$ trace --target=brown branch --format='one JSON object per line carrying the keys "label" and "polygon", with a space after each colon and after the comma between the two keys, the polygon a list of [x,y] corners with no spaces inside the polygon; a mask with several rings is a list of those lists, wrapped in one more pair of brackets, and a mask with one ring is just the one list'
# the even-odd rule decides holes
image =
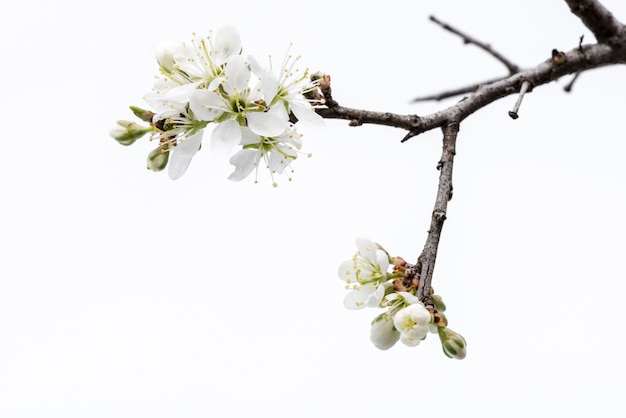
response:
{"label": "brown branch", "polygon": [[446,30],[461,37],[466,44],[472,44],[482,49],[486,52],[491,55],[507,67],[509,74],[513,74],[517,73],[520,69],[517,65],[513,63],[495,50],[488,44],[482,42],[468,35],[453,27],[446,23],[442,22],[435,17],[430,15],[430,20],[436,23]]}
{"label": "brown branch", "polygon": [[438,101],[449,98],[475,92],[481,85],[490,84],[503,79],[507,77],[500,77],[492,79],[479,83],[477,83],[463,87],[453,89],[442,92],[441,93],[417,97],[411,100],[412,102],[433,101]]}
{"label": "brown branch", "polygon": [[599,43],[605,43],[615,45],[619,45],[623,48],[623,40],[625,29],[624,25],[615,18],[610,11],[603,6],[598,0],[565,0],[572,12],[581,19],[583,23],[594,35]]}
{"label": "brown branch", "polygon": [[461,121],[478,110],[501,98],[519,92],[523,83],[527,81],[531,83],[533,89],[556,80],[565,75],[572,74],[612,64],[626,63],[626,35],[622,35],[624,48],[617,48],[605,44],[585,45],[580,46],[566,53],[557,51],[547,60],[532,68],[524,70],[501,80],[481,86],[471,95],[455,104],[435,113],[421,116],[413,115],[400,115],[387,112],[378,112],[355,109],[340,106],[335,102],[333,107],[315,109],[323,118],[351,120],[350,125],[357,126],[366,123],[397,127],[408,131],[402,142],[427,131],[442,127],[450,121]]}
{"label": "brown branch", "polygon": [[459,125],[458,121],[452,121],[443,126],[443,146],[442,155],[437,167],[440,171],[439,182],[435,204],[432,214],[430,227],[425,245],[418,259],[417,264],[420,271],[419,275],[420,279],[416,296],[427,305],[432,305],[430,298],[430,292],[433,273],[441,234],[444,222],[446,219],[448,201],[452,198],[452,182],[453,162],[455,154],[456,139],[459,129]]}

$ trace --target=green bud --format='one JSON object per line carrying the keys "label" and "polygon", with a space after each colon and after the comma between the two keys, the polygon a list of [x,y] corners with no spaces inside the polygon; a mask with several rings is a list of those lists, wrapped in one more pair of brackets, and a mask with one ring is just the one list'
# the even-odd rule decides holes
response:
{"label": "green bud", "polygon": [[145,110],[135,106],[130,106],[130,108],[134,115],[138,117],[140,119],[145,122],[152,122],[155,113],[147,110]]}
{"label": "green bud", "polygon": [[438,330],[439,337],[443,348],[444,354],[450,358],[463,359],[466,355],[466,349],[467,345],[465,339],[459,334],[446,327],[439,327]]}
{"label": "green bud", "polygon": [[149,153],[147,160],[147,168],[155,172],[162,171],[167,165],[169,157],[169,144],[165,143],[156,148]]}
{"label": "green bud", "polygon": [[441,296],[436,294],[431,295],[434,305],[438,312],[443,312],[446,310],[446,306]]}
{"label": "green bud", "polygon": [[131,145],[137,140],[153,130],[153,127],[145,127],[133,122],[121,120],[109,131],[110,136],[112,137],[121,144],[125,146]]}

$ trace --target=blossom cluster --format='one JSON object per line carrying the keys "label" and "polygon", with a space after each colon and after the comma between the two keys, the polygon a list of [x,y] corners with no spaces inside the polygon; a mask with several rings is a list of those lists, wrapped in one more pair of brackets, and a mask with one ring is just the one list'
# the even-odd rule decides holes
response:
{"label": "blossom cluster", "polygon": [[149,132],[150,139],[158,142],[158,146],[148,156],[148,169],[161,172],[167,165],[170,179],[178,179],[185,173],[192,159],[201,146],[205,130],[211,125],[210,149],[229,153],[237,148],[228,161],[235,167],[228,179],[238,181],[244,179],[254,171],[258,177],[258,167],[262,164],[269,169],[273,180],[275,174],[283,174],[301,152],[302,140],[296,129],[296,122],[319,124],[322,120],[312,107],[315,97],[319,98],[317,77],[297,68],[298,58],[287,54],[279,69],[273,69],[271,62],[265,68],[252,55],[244,55],[239,34],[232,26],[225,26],[206,37],[196,37],[189,43],[167,43],[157,47],[156,56],[160,73],[152,89],[144,98],[153,110],[131,107],[133,113],[150,126],[120,120],[110,133],[122,145],[129,145]]}
{"label": "blossom cluster", "polygon": [[344,306],[349,309],[361,309],[366,307],[379,308],[386,308],[386,311],[375,317],[371,324],[370,340],[378,349],[387,350],[400,341],[408,346],[416,346],[427,337],[428,333],[438,333],[444,352],[448,357],[462,359],[466,355],[466,342],[461,335],[447,328],[447,320],[444,315],[445,307],[440,295],[431,294],[432,306],[427,306],[415,296],[419,280],[415,277],[415,272],[408,263],[399,257],[392,258],[380,245],[368,239],[358,237],[356,241],[357,251],[354,256],[341,264],[338,271],[339,277],[346,283],[346,287],[349,291],[344,299]]}

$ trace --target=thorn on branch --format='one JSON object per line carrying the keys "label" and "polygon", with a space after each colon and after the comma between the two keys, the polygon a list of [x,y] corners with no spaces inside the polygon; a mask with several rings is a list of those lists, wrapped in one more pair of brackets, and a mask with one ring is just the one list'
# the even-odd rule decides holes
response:
{"label": "thorn on branch", "polygon": [[584,51],[582,45],[584,37],[584,34],[580,36],[579,40],[579,44],[578,46],[579,52],[584,53]]}
{"label": "thorn on branch", "polygon": [[411,138],[418,135],[420,133],[415,131],[411,130],[402,138],[400,142],[403,143],[410,139]]}
{"label": "thorn on branch", "polygon": [[514,120],[518,118],[518,112],[521,105],[521,103],[525,94],[530,91],[532,84],[529,80],[524,80],[521,86],[518,98],[512,110],[508,112],[509,116]]}
{"label": "thorn on branch", "polygon": [[580,71],[576,73],[575,73],[570,82],[564,87],[564,91],[569,93],[572,89],[574,84],[580,75],[581,73]]}

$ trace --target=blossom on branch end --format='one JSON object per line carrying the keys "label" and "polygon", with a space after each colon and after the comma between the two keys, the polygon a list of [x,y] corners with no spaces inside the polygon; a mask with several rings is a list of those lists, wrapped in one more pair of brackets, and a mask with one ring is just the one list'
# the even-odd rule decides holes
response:
{"label": "blossom on branch end", "polygon": [[447,328],[447,320],[443,313],[446,308],[441,297],[433,293],[427,298],[428,302],[419,299],[416,295],[419,282],[419,268],[407,262],[401,257],[391,257],[380,245],[369,239],[359,238],[356,243],[358,249],[354,256],[340,265],[338,275],[344,281],[349,292],[344,298],[344,306],[349,309],[376,308],[386,308],[385,312],[375,317],[371,324],[370,339],[374,346],[381,350],[387,350],[400,341],[405,345],[411,347],[419,345],[430,333],[438,333],[445,353],[449,358],[465,358],[465,340],[458,334]]}
{"label": "blossom on branch end", "polygon": [[264,69],[253,56],[244,55],[238,31],[230,26],[226,26],[204,38],[196,36],[190,43],[164,43],[154,51],[160,74],[157,78],[152,90],[143,97],[154,110],[145,110],[131,106],[134,115],[151,126],[145,128],[130,122],[121,122],[111,131],[111,135],[122,144],[129,145],[147,133],[151,133],[151,139],[159,142],[158,151],[171,154],[166,158],[151,151],[147,165],[154,171],[160,171],[167,166],[170,179],[178,179],[185,173],[197,151],[201,148],[205,130],[211,127],[210,143],[212,151],[234,152],[230,159],[235,168],[229,179],[242,180],[255,170],[255,182],[258,178],[258,167],[262,165],[269,169],[273,185],[277,185],[273,174],[282,174],[296,158],[302,145],[301,137],[296,131],[295,124],[320,124],[323,120],[312,108],[320,103],[309,98],[318,88],[320,81],[296,66],[300,58],[287,54],[276,74],[271,65]]}

